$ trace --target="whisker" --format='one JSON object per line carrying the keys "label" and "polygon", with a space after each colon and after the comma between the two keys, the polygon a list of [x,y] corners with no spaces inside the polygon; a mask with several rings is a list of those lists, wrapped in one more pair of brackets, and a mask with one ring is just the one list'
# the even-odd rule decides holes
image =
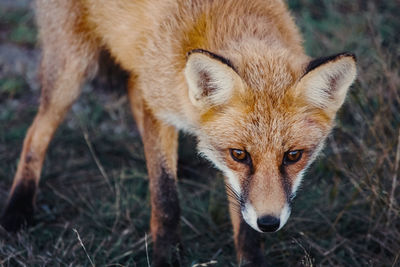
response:
{"label": "whisker", "polygon": [[240,196],[240,194],[234,189],[230,186],[228,187],[231,192],[236,196],[239,198]]}
{"label": "whisker", "polygon": [[227,184],[225,184],[225,186],[228,193],[228,191],[231,192],[235,197],[235,198],[239,200],[240,199],[240,195],[231,185]]}
{"label": "whisker", "polygon": [[237,202],[235,202],[229,201],[230,207],[230,209],[238,214],[242,213],[241,212],[240,207]]}
{"label": "whisker", "polygon": [[241,208],[243,205],[243,199],[241,195],[230,185],[229,184],[225,184],[226,189],[226,193],[228,197],[228,201],[233,211],[239,214],[241,213]]}
{"label": "whisker", "polygon": [[228,195],[229,200],[233,202],[233,201],[239,206],[241,206],[241,202],[240,199],[239,199],[234,195],[230,194],[232,193],[227,193],[227,197]]}
{"label": "whisker", "polygon": [[236,198],[238,197],[233,194],[229,192],[226,192],[226,194],[229,198],[229,199],[234,201],[238,203],[239,204],[240,203],[240,199]]}

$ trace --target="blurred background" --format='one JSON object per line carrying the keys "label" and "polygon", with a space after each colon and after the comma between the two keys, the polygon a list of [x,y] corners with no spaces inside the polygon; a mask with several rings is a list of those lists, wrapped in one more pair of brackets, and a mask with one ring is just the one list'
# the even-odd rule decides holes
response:
{"label": "blurred background", "polygon": [[[265,256],[275,266],[400,266],[400,169],[399,165],[400,157],[400,3],[396,0],[379,1],[289,0],[288,4],[304,36],[307,53],[314,57],[326,56],[344,51],[354,52],[358,59],[358,78],[337,118],[337,127],[329,138],[323,153],[309,170],[293,207],[292,215],[284,229],[277,233],[265,235]],[[148,234],[150,214],[148,184],[142,145],[128,107],[125,92],[126,74],[111,64],[103,64],[97,78],[84,86],[83,93],[70,112],[51,143],[43,168],[34,226],[17,234],[8,234],[0,229],[0,266],[91,266],[88,256],[98,266],[147,266],[146,245],[151,258],[151,238]],[[37,77],[37,66],[40,56],[40,49],[36,42],[37,34],[31,0],[0,0],[0,209],[4,205],[16,168],[24,136],[36,112],[40,93]],[[189,264],[207,263],[211,266],[237,266],[222,175],[196,155],[194,139],[181,135],[179,174],[179,188],[182,207],[182,237]],[[104,53],[102,61],[110,63],[109,57]],[[78,233],[87,252],[78,241]]]}

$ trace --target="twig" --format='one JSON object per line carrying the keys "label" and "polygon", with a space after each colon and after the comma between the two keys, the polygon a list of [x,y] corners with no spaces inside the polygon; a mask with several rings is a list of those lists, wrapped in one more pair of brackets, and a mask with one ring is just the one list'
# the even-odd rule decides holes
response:
{"label": "twig", "polygon": [[400,254],[399,252],[396,256],[392,265],[392,267],[395,267]]}
{"label": "twig", "polygon": [[[53,186],[48,182],[45,184],[51,189],[53,193],[70,204],[70,205],[75,207],[76,205],[72,200],[65,195],[60,192]],[[80,210],[79,206],[78,209]]]}
{"label": "twig", "polygon": [[[295,238],[293,238],[294,242],[298,244],[305,254],[303,257],[304,260],[304,257],[306,261],[305,263],[303,259],[302,262],[303,265],[309,264],[306,266],[310,266],[310,267],[314,266],[313,263],[313,261],[309,253],[301,243]],[[325,256],[323,252],[322,255],[324,255]]]}
{"label": "twig", "polygon": [[327,256],[333,252],[339,247],[343,245],[346,241],[346,239],[342,239],[339,243],[335,245],[330,249],[329,250],[324,252],[323,255],[324,256],[326,257]]}
{"label": "twig", "polygon": [[114,184],[115,186],[115,204],[116,214],[114,222],[112,227],[112,231],[113,233],[119,221],[120,215],[121,214],[120,207],[120,195],[121,195],[120,190],[120,186],[119,182],[121,177],[123,180],[124,173],[123,171],[117,180],[116,180]]}
{"label": "twig", "polygon": [[[143,243],[147,243],[147,239],[147,234],[146,236],[142,238],[130,246],[130,249],[118,256],[117,256],[110,260],[110,262],[114,262],[119,260],[125,257],[135,253],[139,252],[143,250]],[[151,239],[150,242],[148,242],[149,243],[151,244]],[[151,234],[148,236],[151,237]],[[138,247],[140,248],[137,248]]]}
{"label": "twig", "polygon": [[211,261],[203,263],[194,264],[192,267],[205,267],[211,265],[213,265],[219,263],[215,260],[211,260]]}
{"label": "twig", "polygon": [[111,191],[114,193],[113,187],[112,187],[109,176],[108,176],[103,167],[95,152],[91,143],[89,139],[89,135],[87,130],[81,122],[79,120],[79,125],[83,133],[84,138],[86,143],[93,158],[97,167],[104,178]]}
{"label": "twig", "polygon": [[192,224],[183,216],[181,216],[181,220],[190,228],[197,234],[200,235],[201,233],[192,225],[194,224]]}
{"label": "twig", "polygon": [[78,232],[74,227],[73,230],[76,234],[79,242],[83,249],[90,262],[93,267],[95,267],[95,265],[88,254],[86,249],[82,241]]}
{"label": "twig", "polygon": [[222,248],[219,248],[216,253],[215,252],[211,259],[212,260],[213,260],[222,252]]}
{"label": "twig", "polygon": [[0,264],[2,267],[4,263],[4,266],[6,262],[9,263],[10,261],[10,259],[16,260],[16,257],[26,252],[25,250],[21,250],[21,251],[11,253],[5,258],[1,260],[0,259]]}
{"label": "twig", "polygon": [[399,167],[400,155],[400,128],[399,131],[398,136],[397,149],[395,159],[394,171],[392,181],[392,186],[390,195],[388,212],[387,217],[388,217],[387,224],[387,226],[390,222],[391,215],[393,207],[394,201],[395,203],[395,198],[394,196],[397,185],[397,175]]}
{"label": "twig", "polygon": [[148,266],[149,267],[150,267],[150,264],[148,250],[147,237],[147,233],[145,233],[145,241],[146,255]]}
{"label": "twig", "polygon": [[70,223],[68,222],[66,223],[65,223],[62,231],[59,236],[55,245],[54,246],[57,250],[58,248],[58,247],[62,241],[62,238],[66,231],[69,227]]}

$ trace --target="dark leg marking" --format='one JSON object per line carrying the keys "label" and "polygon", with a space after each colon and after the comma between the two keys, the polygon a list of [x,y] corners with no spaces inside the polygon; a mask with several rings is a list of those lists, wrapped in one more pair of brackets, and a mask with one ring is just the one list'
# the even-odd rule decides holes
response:
{"label": "dark leg marking", "polygon": [[261,250],[261,240],[262,242],[261,234],[254,230],[242,219],[240,223],[238,237],[238,249],[240,252],[241,258],[238,266],[252,266],[256,267],[267,266],[267,264]]}
{"label": "dark leg marking", "polygon": [[181,257],[182,259],[182,249],[180,241],[179,231],[180,209],[176,183],[173,175],[169,174],[162,166],[160,175],[152,181],[150,181],[153,193],[151,197],[152,201],[152,208],[156,211],[151,214],[155,217],[151,219],[157,221],[157,229],[156,234],[153,238],[155,241],[154,245],[153,262],[153,266],[182,266]]}
{"label": "dark leg marking", "polygon": [[0,220],[0,224],[8,231],[15,232],[25,225],[32,224],[33,220],[34,204],[35,193],[36,189],[36,185],[34,180],[30,180],[26,181],[23,181],[16,186],[9,200]]}

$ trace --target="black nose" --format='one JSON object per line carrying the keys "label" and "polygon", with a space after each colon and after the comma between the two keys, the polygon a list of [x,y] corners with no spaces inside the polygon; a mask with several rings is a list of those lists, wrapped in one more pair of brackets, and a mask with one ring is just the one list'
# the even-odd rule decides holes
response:
{"label": "black nose", "polygon": [[280,219],[272,216],[266,215],[268,216],[264,216],[257,219],[257,224],[261,231],[266,232],[272,232],[276,231],[279,227],[280,223]]}

